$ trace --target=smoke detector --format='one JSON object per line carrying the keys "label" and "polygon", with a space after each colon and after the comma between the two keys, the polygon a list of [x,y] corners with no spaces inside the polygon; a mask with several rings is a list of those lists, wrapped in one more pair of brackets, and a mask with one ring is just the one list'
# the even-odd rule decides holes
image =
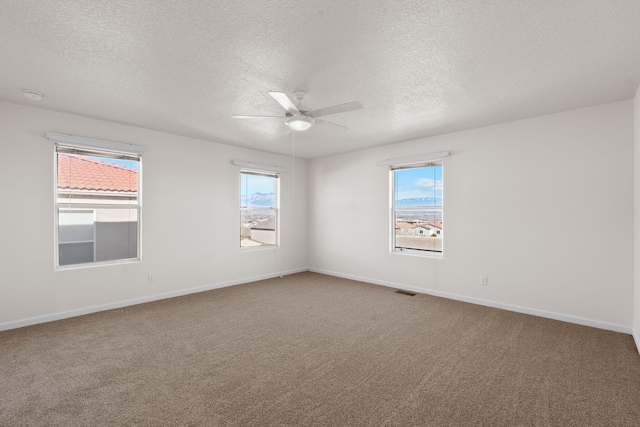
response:
{"label": "smoke detector", "polygon": [[31,100],[38,101],[42,100],[43,96],[42,94],[36,91],[35,91],[27,89],[23,90],[23,93],[26,98]]}

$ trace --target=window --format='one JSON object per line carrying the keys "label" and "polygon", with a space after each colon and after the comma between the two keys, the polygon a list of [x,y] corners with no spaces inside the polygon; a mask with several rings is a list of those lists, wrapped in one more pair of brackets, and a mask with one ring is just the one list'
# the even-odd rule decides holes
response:
{"label": "window", "polygon": [[419,166],[405,167],[396,167],[391,169],[392,189],[392,251],[409,251],[415,253],[424,253],[441,254],[443,250],[443,200],[442,196],[443,186],[441,161],[433,161]]}
{"label": "window", "polygon": [[139,259],[140,205],[140,155],[114,152],[69,146],[58,144],[55,149],[56,163],[56,210],[55,210],[57,262],[57,267]]}
{"label": "window", "polygon": [[276,246],[278,233],[278,194],[279,176],[275,174],[246,171],[240,171],[240,210],[241,214],[240,247],[249,247]]}

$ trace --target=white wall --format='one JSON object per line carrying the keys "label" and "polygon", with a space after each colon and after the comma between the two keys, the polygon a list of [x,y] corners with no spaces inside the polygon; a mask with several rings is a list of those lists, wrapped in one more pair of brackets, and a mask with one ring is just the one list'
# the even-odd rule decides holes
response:
{"label": "white wall", "polygon": [[[0,257],[0,330],[35,322],[117,305],[124,302],[151,299],[163,294],[181,294],[191,289],[240,282],[306,268],[307,161],[296,159],[294,173],[281,174],[281,248],[241,251],[239,247],[240,216],[239,211],[239,169],[229,162],[234,159],[284,166],[292,170],[292,159],[284,156],[198,140],[76,116],[0,102],[0,142],[3,154],[0,166],[0,197],[2,201]],[[59,271],[54,271],[54,252],[53,144],[44,138],[47,131],[90,137],[147,146],[143,159],[142,261],[137,263]],[[147,283],[148,273],[154,274],[155,283]],[[295,207],[291,202],[295,192]]]}
{"label": "white wall", "polygon": [[[0,102],[0,142],[3,154],[0,166],[0,198],[3,202],[0,226],[0,330],[29,323],[207,287],[241,282],[305,268],[456,296],[585,319],[620,329],[640,331],[640,276],[635,280],[635,322],[634,317],[634,197],[634,101],[626,101],[310,161],[296,160],[295,174],[282,174],[282,248],[242,252],[238,247],[238,169],[229,162],[232,158],[291,167],[292,158],[34,108]],[[53,270],[53,144],[43,137],[47,130],[148,146],[143,162],[143,261],[139,263],[61,271]],[[453,152],[445,161],[445,254],[443,260],[389,254],[388,170],[374,165],[378,160],[446,150]],[[636,148],[640,145],[640,95],[635,97]],[[636,176],[636,203],[640,204],[640,176]],[[489,276],[489,286],[479,286],[479,275]],[[295,190],[295,207],[286,201]],[[148,284],[147,274],[152,273],[157,281]]]}
{"label": "white wall", "polygon": [[[494,305],[512,307],[611,329],[630,332],[633,321],[633,167],[633,101],[625,101],[341,155],[309,161],[309,264],[313,270],[385,284],[391,284],[489,302]],[[389,253],[389,217],[388,168],[376,166],[379,160],[447,150],[453,154],[444,160],[444,185],[445,223],[444,259],[435,259]],[[488,286],[479,286],[480,275],[488,275]]]}
{"label": "white wall", "polygon": [[634,100],[634,173],[634,194],[635,207],[634,212],[634,233],[635,239],[634,262],[635,267],[634,286],[635,290],[634,295],[634,336],[639,352],[640,350],[640,87],[639,87]]}

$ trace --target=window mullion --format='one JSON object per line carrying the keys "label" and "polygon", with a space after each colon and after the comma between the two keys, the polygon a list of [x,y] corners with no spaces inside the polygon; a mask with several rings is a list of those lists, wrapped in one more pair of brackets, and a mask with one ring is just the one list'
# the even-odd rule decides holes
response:
{"label": "window mullion", "polygon": [[117,204],[106,204],[84,203],[66,203],[62,202],[57,204],[58,209],[132,209],[139,210],[141,205]]}

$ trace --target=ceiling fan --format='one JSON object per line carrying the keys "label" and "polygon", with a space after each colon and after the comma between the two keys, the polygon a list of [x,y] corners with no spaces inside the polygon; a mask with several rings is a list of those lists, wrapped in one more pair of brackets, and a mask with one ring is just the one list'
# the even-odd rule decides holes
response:
{"label": "ceiling fan", "polygon": [[363,108],[361,103],[356,101],[332,106],[314,110],[308,110],[301,105],[302,100],[306,97],[306,92],[297,90],[293,94],[291,98],[288,94],[281,92],[268,92],[286,111],[285,116],[246,115],[233,115],[232,117],[241,119],[284,118],[287,126],[295,131],[304,131],[310,128],[316,121],[327,123],[347,129],[346,127],[341,125],[318,118],[324,116],[356,110]]}

